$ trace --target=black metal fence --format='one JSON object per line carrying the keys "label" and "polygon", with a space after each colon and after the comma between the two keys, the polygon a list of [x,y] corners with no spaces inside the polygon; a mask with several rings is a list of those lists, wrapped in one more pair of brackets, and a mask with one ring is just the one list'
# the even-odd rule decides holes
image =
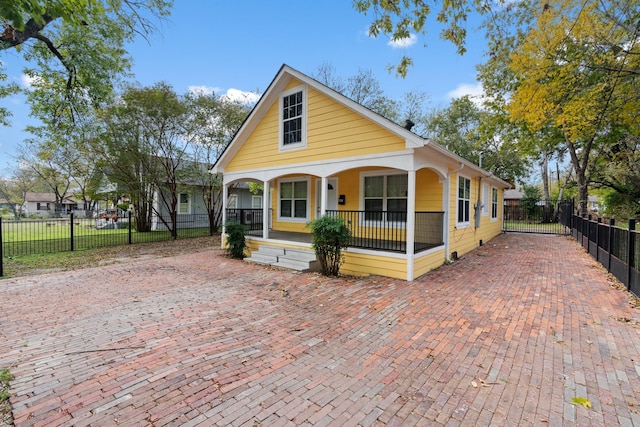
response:
{"label": "black metal fence", "polygon": [[[109,247],[122,245],[172,240],[173,238],[167,225],[158,217],[152,218],[152,231],[137,232],[130,212],[124,212],[118,215],[101,216],[96,218],[77,217],[72,214],[65,218],[11,221],[0,219],[0,278],[3,274],[3,261],[5,257],[10,257]],[[176,233],[178,238],[188,238],[210,236],[216,231],[209,224],[209,218],[207,214],[177,215]],[[165,221],[170,222],[167,217]]]}
{"label": "black metal fence", "polygon": [[[340,217],[344,219],[351,232],[352,236],[349,246],[366,249],[406,252],[406,234],[407,212],[381,211],[362,211],[340,210],[329,210],[326,214]],[[443,244],[443,230],[444,212],[415,212],[415,229],[414,252],[420,252]]]}
{"label": "black metal fence", "polygon": [[571,235],[583,246],[586,251],[621,282],[636,296],[640,296],[640,250],[640,232],[635,230],[636,226],[636,219],[630,219],[628,223],[628,229],[615,226],[615,220],[611,219],[609,223],[605,223],[599,218],[595,220],[590,217],[581,217],[574,214],[571,219]]}
{"label": "black metal fence", "polygon": [[530,200],[522,199],[520,200],[506,200],[504,205],[503,218],[503,230],[506,232],[517,232],[547,234],[570,234],[570,219],[574,209],[572,200],[554,201],[556,200]]}

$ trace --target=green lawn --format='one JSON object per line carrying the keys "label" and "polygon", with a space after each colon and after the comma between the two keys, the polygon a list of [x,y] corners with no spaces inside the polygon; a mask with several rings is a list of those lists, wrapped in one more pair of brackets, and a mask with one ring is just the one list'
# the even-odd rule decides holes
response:
{"label": "green lawn", "polygon": [[[71,224],[69,219],[42,220],[2,221],[2,234],[3,256],[10,256],[51,253],[68,251],[72,250],[71,233]],[[74,219],[73,226],[73,249],[76,250],[116,246],[134,243],[156,242],[170,240],[171,236],[169,230],[160,230],[145,232],[136,232],[134,228],[129,232],[128,222],[119,221],[115,224],[122,228],[110,229],[106,228],[96,229],[96,219]],[[200,237],[209,235],[209,227],[200,227],[196,228],[179,228],[178,233],[178,238],[189,237]]]}

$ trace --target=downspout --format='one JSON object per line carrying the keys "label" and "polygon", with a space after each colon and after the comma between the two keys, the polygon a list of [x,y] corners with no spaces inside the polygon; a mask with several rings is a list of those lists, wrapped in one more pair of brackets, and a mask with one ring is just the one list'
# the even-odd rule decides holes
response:
{"label": "downspout", "polygon": [[451,194],[450,181],[451,175],[460,171],[464,168],[464,163],[461,162],[458,168],[447,173],[447,187],[445,191],[445,204],[444,209],[445,215],[444,228],[445,258],[445,262],[449,262],[449,252],[450,244],[449,246],[450,236],[450,219],[451,215],[450,200],[450,192]]}

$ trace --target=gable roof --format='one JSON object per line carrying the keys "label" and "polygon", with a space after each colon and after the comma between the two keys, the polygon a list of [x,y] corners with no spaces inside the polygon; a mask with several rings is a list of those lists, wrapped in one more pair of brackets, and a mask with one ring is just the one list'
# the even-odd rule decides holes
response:
{"label": "gable roof", "polygon": [[[42,202],[55,203],[56,197],[54,193],[40,192],[26,192],[25,197],[25,202]],[[70,194],[66,194],[63,198],[64,203],[75,203],[75,202]]]}
{"label": "gable roof", "polygon": [[454,168],[462,165],[482,175],[493,178],[506,188],[510,187],[510,184],[463,158],[451,152],[430,139],[422,137],[412,132],[403,126],[396,123],[343,95],[335,90],[287,65],[283,64],[259,100],[216,162],[210,170],[211,173],[223,173],[225,168],[230,162],[274,103],[278,101],[280,96],[291,80],[296,79],[345,107],[359,114],[397,136],[405,140],[406,149],[418,149],[426,147],[439,157],[446,158]]}

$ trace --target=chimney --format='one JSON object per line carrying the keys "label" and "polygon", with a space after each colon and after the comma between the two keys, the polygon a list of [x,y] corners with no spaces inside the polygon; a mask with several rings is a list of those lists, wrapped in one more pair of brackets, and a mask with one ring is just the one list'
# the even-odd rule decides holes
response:
{"label": "chimney", "polygon": [[404,128],[410,131],[413,126],[416,124],[408,118],[405,122]]}

